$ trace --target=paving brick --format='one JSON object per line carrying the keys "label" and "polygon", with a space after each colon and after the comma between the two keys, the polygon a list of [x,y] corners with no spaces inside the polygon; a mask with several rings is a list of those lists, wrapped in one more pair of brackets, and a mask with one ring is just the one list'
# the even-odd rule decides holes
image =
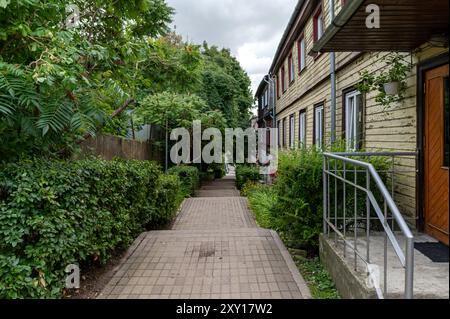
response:
{"label": "paving brick", "polygon": [[[134,246],[134,250],[128,258],[120,267],[98,298],[113,299],[194,299],[216,299],[307,298],[311,296],[298,272],[292,270],[292,260],[286,257],[285,249],[272,231],[258,228],[248,207],[247,200],[235,192],[232,198],[220,196],[186,199],[172,230],[149,232],[140,237]],[[234,190],[234,180],[229,178],[221,181],[208,184],[203,191],[216,194],[221,192],[225,194]]]}

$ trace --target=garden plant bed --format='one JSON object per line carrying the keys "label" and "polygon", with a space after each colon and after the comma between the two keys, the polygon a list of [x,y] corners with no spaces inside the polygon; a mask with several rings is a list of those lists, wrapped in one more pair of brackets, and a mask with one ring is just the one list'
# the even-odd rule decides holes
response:
{"label": "garden plant bed", "polygon": [[65,291],[65,299],[96,299],[97,297],[114,275],[114,271],[127,252],[122,250],[113,253],[113,255],[107,264],[103,265],[92,265],[87,267],[83,270],[81,268],[81,276],[80,289],[75,290]]}

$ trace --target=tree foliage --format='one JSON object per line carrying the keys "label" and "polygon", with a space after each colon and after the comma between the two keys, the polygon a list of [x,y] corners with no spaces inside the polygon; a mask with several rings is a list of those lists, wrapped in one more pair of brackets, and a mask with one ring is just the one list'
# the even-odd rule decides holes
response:
{"label": "tree foliage", "polygon": [[250,88],[251,83],[249,77],[242,68],[236,58],[232,56],[229,50],[225,49],[219,50],[216,46],[209,47],[205,41],[202,48],[205,64],[203,72],[203,85],[201,95],[207,102],[211,109],[218,109],[224,113],[229,127],[240,127],[244,128],[248,126],[250,119],[250,110],[253,100]]}
{"label": "tree foliage", "polygon": [[[14,0],[0,2],[0,132],[4,141],[0,150],[1,160],[12,160],[27,154],[42,154],[60,156],[80,136],[87,134],[94,135],[111,113],[140,91],[139,64],[153,47],[152,38],[167,33],[173,10],[162,0],[75,1],[47,0]],[[68,25],[72,13],[68,10],[74,3],[80,10],[79,23]]]}
{"label": "tree foliage", "polygon": [[[161,0],[0,0],[0,132],[3,142],[0,148],[0,157],[2,161],[16,160],[21,157],[40,156],[64,157],[71,155],[79,139],[102,131],[118,135],[126,135],[128,122],[124,113],[117,113],[124,105],[138,108],[149,104],[147,97],[169,92],[175,96],[197,96],[207,104],[190,118],[212,121],[206,116],[211,113],[218,118],[220,112],[224,114],[228,127],[247,126],[249,119],[249,110],[252,104],[249,79],[229,50],[220,50],[205,44],[201,46],[185,42],[168,27],[174,10]],[[79,16],[74,10],[74,4],[79,10]],[[117,114],[115,118],[111,119],[111,114]]]}

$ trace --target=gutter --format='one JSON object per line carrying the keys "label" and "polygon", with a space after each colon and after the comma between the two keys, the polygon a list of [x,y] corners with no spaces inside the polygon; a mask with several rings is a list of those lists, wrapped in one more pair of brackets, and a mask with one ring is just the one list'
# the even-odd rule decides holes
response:
{"label": "gutter", "polygon": [[308,0],[299,0],[297,5],[296,6],[287,26],[277,49],[273,62],[270,68],[270,72],[273,72],[276,64],[277,62],[277,58],[281,55],[285,43],[288,39],[289,35],[291,32],[292,28],[296,21],[299,15],[302,10],[303,6],[307,1]]}
{"label": "gutter", "polygon": [[356,13],[361,6],[366,0],[353,0],[346,4],[336,18],[332,20],[331,25],[327,29],[322,37],[313,47],[308,54],[312,56],[316,55],[316,54],[321,52],[326,44],[333,39],[336,34],[345,26]]}

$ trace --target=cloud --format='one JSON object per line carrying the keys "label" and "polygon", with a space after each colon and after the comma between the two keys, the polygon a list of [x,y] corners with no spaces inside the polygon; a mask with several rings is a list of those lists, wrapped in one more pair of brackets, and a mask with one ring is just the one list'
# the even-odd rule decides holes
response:
{"label": "cloud", "polygon": [[286,26],[298,0],[168,0],[168,4],[174,8],[176,12],[173,23],[178,33],[188,40],[197,43],[201,43],[205,40],[211,45],[229,48],[237,58],[252,80],[252,88],[254,93],[262,78],[267,72],[270,66],[277,47]]}

